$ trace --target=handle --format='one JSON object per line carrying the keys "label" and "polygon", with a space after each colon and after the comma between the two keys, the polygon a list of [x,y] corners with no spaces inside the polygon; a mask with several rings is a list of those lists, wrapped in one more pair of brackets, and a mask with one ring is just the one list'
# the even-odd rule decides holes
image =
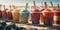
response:
{"label": "handle", "polygon": [[2,6],[0,3],[0,8]]}
{"label": "handle", "polygon": [[28,3],[26,3],[26,10],[28,7]]}
{"label": "handle", "polygon": [[48,7],[47,2],[44,2],[44,6],[46,10]]}
{"label": "handle", "polygon": [[58,9],[59,8],[59,4],[57,4]]}
{"label": "handle", "polygon": [[54,9],[54,7],[52,1],[50,2],[53,9]]}
{"label": "handle", "polygon": [[5,5],[3,5],[3,6],[5,10]]}
{"label": "handle", "polygon": [[2,6],[0,3],[0,8],[1,10],[1,6]]}
{"label": "handle", "polygon": [[35,1],[33,1],[34,5],[34,9],[36,9],[36,6]]}
{"label": "handle", "polygon": [[15,5],[12,4],[12,6],[15,10]]}
{"label": "handle", "polygon": [[11,5],[9,5],[10,10],[11,9]]}

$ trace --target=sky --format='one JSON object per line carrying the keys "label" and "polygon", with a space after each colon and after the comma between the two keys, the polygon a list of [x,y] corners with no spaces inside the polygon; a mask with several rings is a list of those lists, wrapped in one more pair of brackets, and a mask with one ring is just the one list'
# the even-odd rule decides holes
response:
{"label": "sky", "polygon": [[9,5],[13,4],[17,6],[25,6],[26,3],[29,3],[29,6],[32,6],[33,5],[33,1],[35,1],[37,6],[43,6],[43,4],[42,3],[46,1],[50,7],[50,1],[52,1],[54,6],[57,6],[57,4],[60,4],[60,0],[0,0],[0,4],[8,6]]}

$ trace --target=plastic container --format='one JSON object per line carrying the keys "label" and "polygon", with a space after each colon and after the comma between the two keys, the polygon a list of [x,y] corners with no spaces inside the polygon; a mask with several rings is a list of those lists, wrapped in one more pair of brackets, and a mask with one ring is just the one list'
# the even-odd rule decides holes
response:
{"label": "plastic container", "polygon": [[28,8],[28,3],[26,3],[26,8],[22,11],[20,15],[20,19],[21,21],[19,22],[24,23],[28,23],[29,13],[29,12],[27,8]]}
{"label": "plastic container", "polygon": [[2,11],[1,6],[3,5],[0,5],[0,19],[2,19],[2,12],[1,9]]}
{"label": "plastic container", "polygon": [[45,10],[43,11],[44,19],[44,25],[48,26],[52,26],[53,18],[53,12],[49,9],[48,8],[47,4],[48,3],[44,2],[45,6]]}
{"label": "plastic container", "polygon": [[3,5],[4,9],[2,11],[2,18],[5,20],[7,20],[7,14],[6,10],[7,10],[9,9],[5,8],[5,5]]}
{"label": "plastic container", "polygon": [[10,5],[9,7],[10,9],[7,10],[7,18],[8,20],[12,20],[13,19],[12,14],[12,12],[13,8],[12,10]]}
{"label": "plastic container", "polygon": [[15,5],[14,8],[12,12],[13,21],[15,22],[19,22],[19,18],[20,14],[19,15],[19,10],[15,8]]}
{"label": "plastic container", "polygon": [[31,15],[32,23],[33,24],[39,24],[40,15],[40,11],[37,9],[36,10],[35,0],[34,3],[34,10]]}

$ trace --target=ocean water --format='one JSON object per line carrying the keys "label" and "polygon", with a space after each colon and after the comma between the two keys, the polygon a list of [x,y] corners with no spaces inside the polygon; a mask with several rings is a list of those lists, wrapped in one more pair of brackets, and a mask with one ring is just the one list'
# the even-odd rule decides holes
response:
{"label": "ocean water", "polygon": [[[16,8],[25,8],[25,6],[16,6]],[[38,6],[35,8],[39,9],[44,7],[43,6]],[[33,8],[33,6],[28,6],[28,8]],[[54,6],[54,8],[59,8],[56,6]],[[49,8],[52,8],[50,5]]]}
{"label": "ocean water", "polygon": [[[25,6],[17,6],[15,7],[21,10],[24,10],[25,8]],[[43,6],[36,6],[37,9],[41,9],[45,7]],[[28,9],[33,9],[33,6],[28,6]],[[9,6],[6,6],[7,9],[9,9]],[[54,8],[59,8],[56,6],[54,6]],[[50,5],[49,8],[52,8]],[[3,7],[2,8],[3,10]]]}

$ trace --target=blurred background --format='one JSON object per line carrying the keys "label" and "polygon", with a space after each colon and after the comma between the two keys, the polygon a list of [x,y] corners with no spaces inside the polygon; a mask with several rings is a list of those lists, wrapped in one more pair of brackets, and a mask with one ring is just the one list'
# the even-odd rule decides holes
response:
{"label": "blurred background", "polygon": [[41,7],[45,5],[43,3],[46,1],[48,4],[48,6],[52,6],[50,5],[50,1],[52,1],[54,6],[54,7],[58,8],[56,7],[58,3],[59,4],[60,4],[60,0],[0,0],[0,4],[5,5],[6,5],[7,8],[9,5],[15,4],[14,5],[18,7],[16,8],[24,8],[25,4],[25,3],[29,3],[29,7],[33,6],[33,1],[36,1],[36,4],[37,8],[40,8],[38,9],[43,8]]}

